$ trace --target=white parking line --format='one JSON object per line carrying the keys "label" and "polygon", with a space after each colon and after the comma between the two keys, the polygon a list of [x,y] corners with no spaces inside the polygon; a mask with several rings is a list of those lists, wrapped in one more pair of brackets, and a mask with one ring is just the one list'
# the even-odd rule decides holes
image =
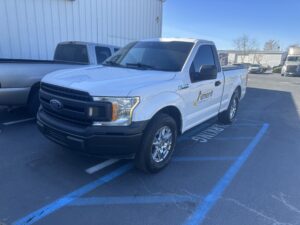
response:
{"label": "white parking line", "polygon": [[111,159],[107,160],[101,163],[89,168],[85,170],[88,174],[92,174],[100,170],[104,169],[104,168],[109,166],[121,160],[119,159]]}
{"label": "white parking line", "polygon": [[33,117],[31,118],[23,119],[21,120],[13,121],[2,123],[2,125],[6,126],[13,125],[21,123],[35,120],[35,118]]}

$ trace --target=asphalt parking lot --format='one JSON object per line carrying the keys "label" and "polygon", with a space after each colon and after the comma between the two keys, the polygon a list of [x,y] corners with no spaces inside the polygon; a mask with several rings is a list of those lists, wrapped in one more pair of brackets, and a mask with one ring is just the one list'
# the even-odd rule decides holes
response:
{"label": "asphalt parking lot", "polygon": [[300,98],[300,78],[281,77],[275,74],[249,75],[248,92],[240,107],[238,116],[234,124],[225,126],[213,120],[189,131],[179,139],[173,161],[166,169],[155,175],[145,174],[134,169],[130,160],[105,160],[79,155],[60,147],[44,138],[38,131],[34,120],[21,109],[8,112],[2,108],[0,112],[0,179],[0,224],[118,224],[127,225],[138,224],[185,225],[196,224],[219,225],[288,224],[300,224],[300,131],[299,120]]}

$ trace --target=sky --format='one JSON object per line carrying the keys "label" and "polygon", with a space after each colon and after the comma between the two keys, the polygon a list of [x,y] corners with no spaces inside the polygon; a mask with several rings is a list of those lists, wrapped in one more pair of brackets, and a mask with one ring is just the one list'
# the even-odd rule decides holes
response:
{"label": "sky", "polygon": [[282,50],[285,50],[289,45],[299,43],[300,45],[300,0],[216,0],[165,0],[163,11],[163,37],[188,37],[211,40],[214,41],[218,49],[234,49],[233,40],[245,34],[252,38],[257,40],[260,48],[263,48],[265,42],[271,39],[278,41]]}

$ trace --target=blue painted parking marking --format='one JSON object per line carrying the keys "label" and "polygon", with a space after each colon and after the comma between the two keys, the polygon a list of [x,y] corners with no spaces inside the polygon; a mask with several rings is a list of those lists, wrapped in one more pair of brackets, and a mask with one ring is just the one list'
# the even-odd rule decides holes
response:
{"label": "blue painted parking marking", "polygon": [[220,179],[216,185],[211,191],[197,207],[193,214],[185,221],[184,225],[197,225],[201,224],[204,220],[207,214],[216,203],[223,193],[224,191],[231,182],[242,166],[246,161],[268,129],[269,125],[265,123],[250,143],[243,152],[233,164],[227,171],[224,176]]}
{"label": "blue painted parking marking", "polygon": [[[104,176],[93,182],[82,187],[44,207],[28,215],[13,223],[15,225],[27,224],[26,225],[32,224],[52,213],[67,205],[78,205],[83,204],[89,204],[87,203],[90,199],[92,205],[96,200],[100,204],[99,202],[104,201],[104,198],[91,198],[78,200],[78,198],[85,194],[106,183],[129,171],[134,166],[130,163],[129,163]],[[150,196],[151,200],[149,198],[143,197],[134,199],[133,197],[131,200],[129,198],[119,199],[124,205],[126,201],[130,204],[130,201],[138,203],[139,202],[149,203],[153,202],[170,202],[174,201],[178,202],[193,201],[190,196],[178,196],[175,199],[174,196],[156,197]],[[237,157],[173,157],[175,162],[200,161],[220,161],[235,160]],[[109,201],[113,201],[117,202],[117,199],[112,199]]]}
{"label": "blue painted parking marking", "polygon": [[127,172],[133,168],[133,164],[129,163],[124,165],[104,176],[103,176],[96,180],[74,191],[46,206],[28,215],[13,223],[15,225],[27,225],[32,224],[38,221],[48,215],[69,204],[73,201],[85,194],[110,181],[122,175]]}
{"label": "blue painted parking marking", "polygon": [[239,157],[202,157],[193,156],[189,157],[174,157],[173,161],[175,162],[179,162],[196,161],[226,161],[235,160]]}
{"label": "blue painted parking marking", "polygon": [[214,138],[214,140],[227,141],[229,140],[232,141],[246,140],[250,140],[254,138],[253,137],[247,136],[242,137],[242,136],[240,137],[218,137]]}
{"label": "blue painted parking marking", "polygon": [[[172,196],[168,195],[164,196],[143,196],[103,197],[95,197],[83,198],[82,196],[102,185],[111,181],[129,171],[133,168],[133,163],[127,163],[119,168],[80,188],[51,203],[36,211],[31,213],[12,224],[16,225],[25,224],[32,224],[38,221],[63,207],[68,206],[100,205],[105,204],[143,204],[187,202],[198,202],[202,199],[196,197],[181,195]],[[203,200],[196,209],[196,210],[186,222],[186,225],[192,225],[201,223],[205,218],[206,215],[216,202],[236,174],[252,152],[268,128],[269,124],[264,124],[260,130],[240,156],[231,156],[219,157],[215,156],[205,157],[194,156],[190,157],[174,157],[173,161],[176,162],[211,161],[234,161],[234,163],[213,189]],[[244,137],[235,137],[238,138],[246,138]]]}
{"label": "blue painted parking marking", "polygon": [[196,202],[200,200],[199,198],[195,198],[194,196],[184,195],[170,195],[166,196],[133,196],[111,197],[95,197],[79,198],[68,205],[71,206],[81,206],[102,205],[113,205],[132,204],[148,204],[169,203],[175,203],[192,202]]}
{"label": "blue painted parking marking", "polygon": [[263,124],[259,123],[255,123],[249,122],[251,123],[239,123],[233,124],[230,126],[235,128],[236,126],[237,128],[242,127],[259,127]]}

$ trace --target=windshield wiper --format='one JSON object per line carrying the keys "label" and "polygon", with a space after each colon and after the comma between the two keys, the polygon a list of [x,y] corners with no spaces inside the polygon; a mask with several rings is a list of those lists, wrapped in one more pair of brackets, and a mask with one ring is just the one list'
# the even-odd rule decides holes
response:
{"label": "windshield wiper", "polygon": [[127,66],[140,68],[143,69],[154,69],[156,68],[150,65],[139,63],[126,63]]}
{"label": "windshield wiper", "polygon": [[122,65],[118,63],[117,63],[114,61],[107,61],[101,64],[104,64],[102,65],[116,66],[121,67]]}

